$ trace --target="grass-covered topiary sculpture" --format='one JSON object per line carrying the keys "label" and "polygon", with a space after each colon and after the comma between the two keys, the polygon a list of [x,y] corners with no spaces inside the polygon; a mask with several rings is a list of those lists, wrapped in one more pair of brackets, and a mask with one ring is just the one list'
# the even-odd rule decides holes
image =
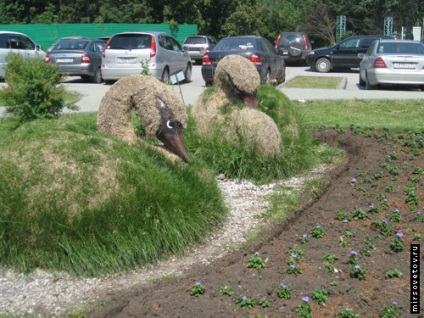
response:
{"label": "grass-covered topiary sculpture", "polygon": [[269,85],[260,85],[259,75],[256,69],[250,61],[243,57],[234,55],[230,55],[222,59],[218,64],[214,80],[215,86],[205,91],[190,111],[190,115],[186,143],[195,156],[204,160],[219,173],[223,173],[229,177],[253,179],[259,182],[265,182],[290,176],[300,172],[316,163],[316,157],[313,150],[311,138],[301,123],[301,118],[287,97],[275,88]]}
{"label": "grass-covered topiary sculpture", "polygon": [[137,141],[132,146],[121,140],[97,131],[95,114],[64,115],[55,120],[37,120],[18,125],[12,120],[2,120],[0,127],[0,265],[26,272],[39,268],[51,270],[61,270],[82,275],[96,275],[123,271],[156,261],[170,254],[183,254],[188,246],[207,237],[208,233],[222,221],[227,212],[213,175],[208,169],[171,160],[144,141]]}

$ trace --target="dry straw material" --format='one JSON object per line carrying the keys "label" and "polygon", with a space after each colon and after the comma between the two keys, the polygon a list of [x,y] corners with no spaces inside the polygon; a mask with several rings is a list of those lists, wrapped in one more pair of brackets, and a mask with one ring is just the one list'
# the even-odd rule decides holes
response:
{"label": "dry straw material", "polygon": [[235,142],[241,142],[241,138],[248,146],[257,151],[267,158],[280,156],[281,150],[281,134],[276,124],[269,116],[257,109],[250,108],[241,106],[243,101],[242,96],[256,96],[258,88],[260,84],[260,77],[254,65],[247,59],[238,55],[230,55],[223,58],[218,64],[214,78],[214,89],[212,94],[208,95],[202,94],[194,106],[192,112],[200,136],[206,136],[213,131],[219,129],[221,133],[229,139]]}
{"label": "dry straw material", "polygon": [[165,84],[154,78],[149,76],[137,75],[133,75],[121,79],[114,83],[102,98],[98,113],[97,122],[97,130],[108,133],[132,144],[136,143],[137,139],[133,125],[131,121],[131,111],[136,110],[140,118],[141,123],[146,132],[146,137],[151,138],[155,137],[160,125],[160,114],[159,110],[156,106],[157,98],[161,99],[172,112],[174,116],[185,128],[187,119],[186,110],[180,98],[173,92],[167,88]]}

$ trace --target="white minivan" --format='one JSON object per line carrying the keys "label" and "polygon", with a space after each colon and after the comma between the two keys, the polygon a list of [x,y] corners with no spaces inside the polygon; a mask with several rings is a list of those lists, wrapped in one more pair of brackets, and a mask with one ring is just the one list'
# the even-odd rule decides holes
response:
{"label": "white minivan", "polygon": [[0,31],[0,79],[5,79],[5,68],[7,64],[6,57],[10,52],[14,53],[19,54],[25,59],[34,58],[39,58],[44,59],[47,53],[41,50],[40,46],[35,44],[28,36],[22,33],[10,31]]}
{"label": "white minivan", "polygon": [[181,46],[174,37],[164,32],[146,32],[126,32],[113,35],[104,47],[102,58],[102,63],[101,70],[102,76],[106,83],[115,81],[126,76],[132,75],[141,74],[144,68],[153,76],[166,83],[170,81],[170,76],[182,72],[184,75],[184,82],[190,82],[192,74],[192,64],[187,52],[183,50]]}

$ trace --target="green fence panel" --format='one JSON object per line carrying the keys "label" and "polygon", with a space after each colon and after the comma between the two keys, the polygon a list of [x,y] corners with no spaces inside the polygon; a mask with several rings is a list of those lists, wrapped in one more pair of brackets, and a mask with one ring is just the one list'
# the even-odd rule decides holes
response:
{"label": "green fence panel", "polygon": [[46,50],[55,42],[60,38],[70,36],[81,36],[93,38],[111,36],[116,33],[134,31],[161,31],[166,32],[174,36],[181,44],[187,36],[195,34],[198,32],[197,25],[193,24],[181,24],[174,28],[173,28],[168,24],[131,24],[110,23],[106,24],[6,24],[0,25],[0,30],[21,32],[27,35],[37,44],[41,45],[44,50]]}

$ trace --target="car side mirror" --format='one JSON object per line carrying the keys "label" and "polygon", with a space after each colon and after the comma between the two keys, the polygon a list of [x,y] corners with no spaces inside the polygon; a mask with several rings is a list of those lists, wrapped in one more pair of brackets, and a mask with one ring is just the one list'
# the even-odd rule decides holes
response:
{"label": "car side mirror", "polygon": [[364,59],[362,58],[366,55],[363,53],[358,53],[358,55],[357,55],[359,59]]}
{"label": "car side mirror", "polygon": [[35,45],[35,49],[36,51],[40,51],[41,50],[41,46],[39,45]]}

